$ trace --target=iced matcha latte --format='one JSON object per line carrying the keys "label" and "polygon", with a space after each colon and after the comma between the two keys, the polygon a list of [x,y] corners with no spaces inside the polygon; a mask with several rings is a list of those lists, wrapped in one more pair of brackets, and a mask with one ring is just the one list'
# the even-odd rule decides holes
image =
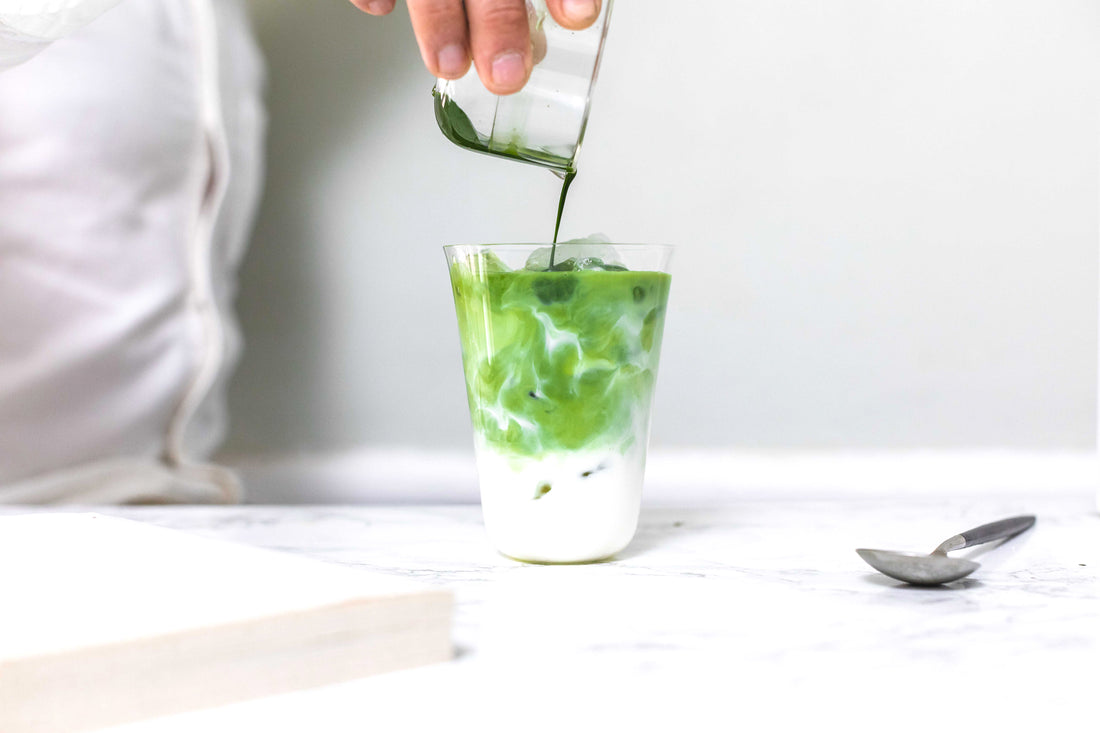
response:
{"label": "iced matcha latte", "polygon": [[671,277],[666,273],[670,247],[655,245],[598,245],[564,244],[557,246],[551,268],[551,248],[532,245],[454,246],[446,248],[458,319],[469,404],[474,431],[484,516],[489,536],[501,552],[517,559],[539,562],[581,562],[607,558],[627,545],[636,528],[648,437],[650,412]]}

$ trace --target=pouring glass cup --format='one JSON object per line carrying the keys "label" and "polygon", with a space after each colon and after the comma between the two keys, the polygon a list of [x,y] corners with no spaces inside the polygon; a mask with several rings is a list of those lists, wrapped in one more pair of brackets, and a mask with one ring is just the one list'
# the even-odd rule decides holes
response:
{"label": "pouring glass cup", "polygon": [[544,0],[530,0],[528,4],[535,64],[529,81],[521,91],[507,96],[494,95],[482,85],[474,68],[459,80],[438,80],[433,91],[437,124],[445,136],[459,146],[482,153],[518,160],[545,167],[562,176],[572,170],[584,137],[592,94],[607,33],[613,0],[604,0],[598,19],[588,28],[576,32],[560,27],[548,12]]}

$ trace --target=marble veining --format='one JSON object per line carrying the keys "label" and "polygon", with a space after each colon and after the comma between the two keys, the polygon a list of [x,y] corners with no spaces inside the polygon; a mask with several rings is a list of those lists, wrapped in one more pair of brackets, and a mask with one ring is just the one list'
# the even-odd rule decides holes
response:
{"label": "marble veining", "polygon": [[[646,507],[634,542],[613,561],[581,566],[527,566],[498,555],[487,544],[477,506],[233,507],[132,507],[96,511],[405,577],[455,590],[458,603],[454,630],[457,659],[447,664],[111,729],[131,733],[195,730],[359,730],[385,719],[385,730],[425,730],[467,719],[486,729],[531,729],[672,726],[694,730],[732,730],[749,719],[809,726],[831,710],[851,729],[876,729],[874,716],[894,714],[885,730],[915,729],[919,717],[895,714],[935,697],[954,721],[989,720],[991,700],[1013,703],[1005,722],[1094,719],[1100,712],[1092,702],[1100,691],[1100,520],[1090,495],[829,498],[789,494],[696,507]],[[962,552],[983,564],[976,574],[947,588],[915,589],[874,573],[853,551],[857,546],[929,551],[946,537],[980,523],[1019,513],[1038,514],[1035,530],[1005,545]]]}

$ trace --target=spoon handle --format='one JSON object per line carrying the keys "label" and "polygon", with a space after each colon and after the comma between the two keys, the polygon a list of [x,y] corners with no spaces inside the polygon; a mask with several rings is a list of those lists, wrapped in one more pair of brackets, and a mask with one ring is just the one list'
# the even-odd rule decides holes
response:
{"label": "spoon handle", "polygon": [[1002,538],[1015,536],[1031,528],[1036,523],[1036,517],[1032,515],[1026,515],[999,520],[973,528],[947,539],[932,552],[941,554],[985,543]]}

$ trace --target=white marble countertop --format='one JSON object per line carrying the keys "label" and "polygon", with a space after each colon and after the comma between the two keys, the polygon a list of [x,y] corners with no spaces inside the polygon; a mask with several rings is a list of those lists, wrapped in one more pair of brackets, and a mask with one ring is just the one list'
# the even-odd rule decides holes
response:
{"label": "white marble countertop", "polygon": [[[246,507],[116,508],[96,511],[412,578],[454,590],[457,601],[454,635],[457,657],[450,663],[113,728],[111,733],[433,730],[465,721],[486,730],[578,730],[671,727],[681,730],[732,730],[750,722],[763,731],[833,723],[855,730],[925,729],[932,724],[1053,723],[1063,718],[1094,730],[1100,686],[1100,520],[1092,494],[1074,492],[1041,496],[971,497],[823,498],[790,494],[690,508],[646,507],[634,543],[613,562],[579,566],[527,566],[497,555],[486,543],[477,506]],[[977,574],[948,588],[920,590],[874,574],[853,551],[858,546],[929,550],[948,536],[978,524],[1023,512],[1039,515],[1035,530],[1000,547],[960,552],[983,563]]]}

